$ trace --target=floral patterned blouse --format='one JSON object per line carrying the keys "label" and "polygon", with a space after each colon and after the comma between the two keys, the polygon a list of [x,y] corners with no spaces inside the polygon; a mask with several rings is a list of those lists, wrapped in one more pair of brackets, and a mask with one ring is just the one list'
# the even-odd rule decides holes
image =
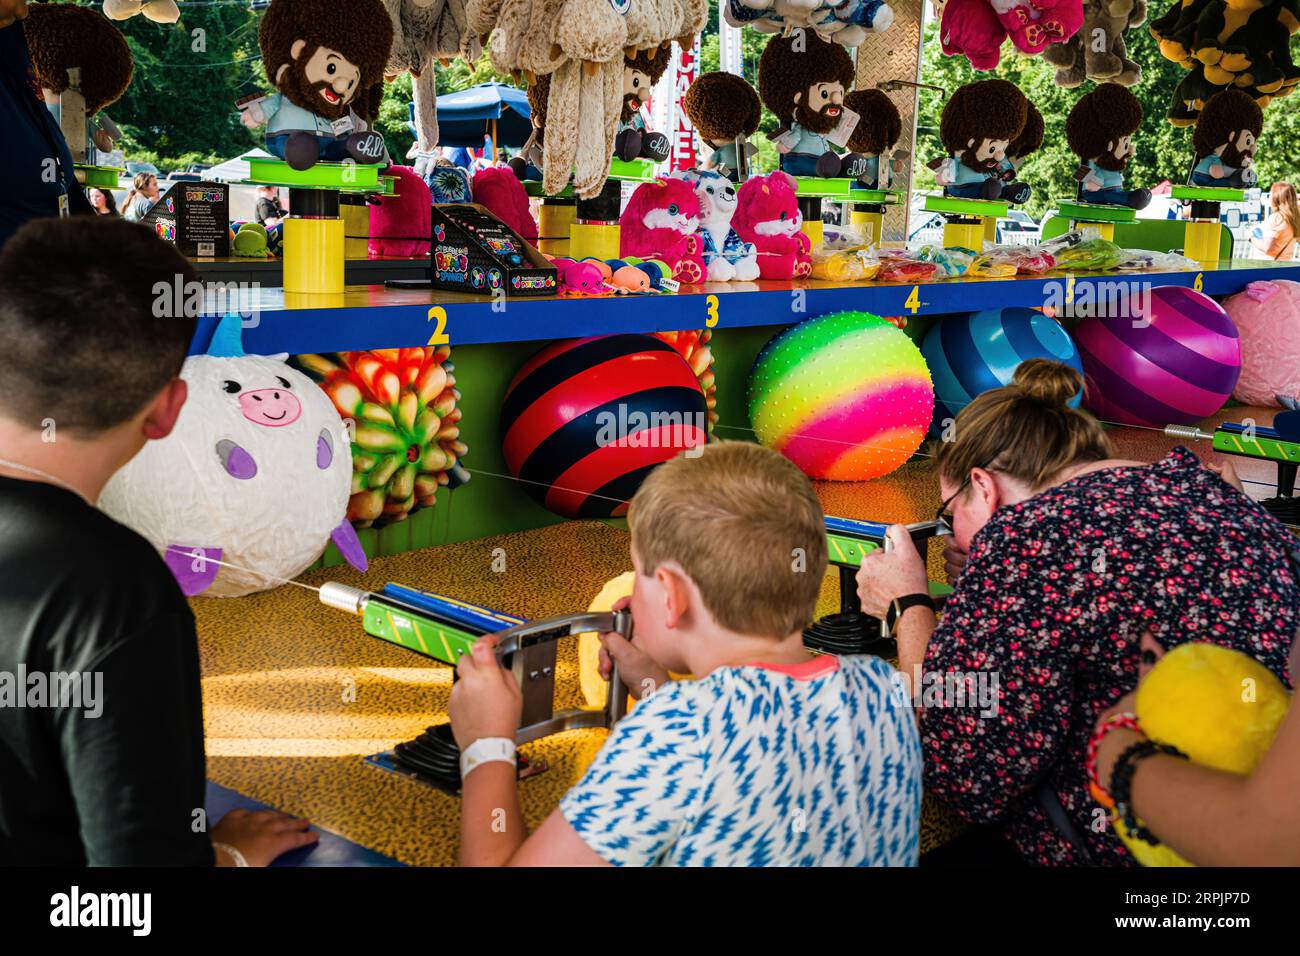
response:
{"label": "floral patterned blouse", "polygon": [[926,787],[970,823],[1001,823],[1026,860],[1044,866],[1084,862],[1042,811],[1036,792],[1045,784],[1054,791],[1098,865],[1134,864],[1087,790],[1085,751],[1097,716],[1136,684],[1142,631],[1149,630],[1166,649],[1189,640],[1211,641],[1252,655],[1289,684],[1288,657],[1300,618],[1300,541],[1261,507],[1203,467],[1190,450],[1180,447],[1150,466],[1113,468],[1086,474],[997,512],[973,539],[966,566],[927,649],[926,682],[941,674],[998,673],[997,706],[934,706],[927,701],[922,721]]}

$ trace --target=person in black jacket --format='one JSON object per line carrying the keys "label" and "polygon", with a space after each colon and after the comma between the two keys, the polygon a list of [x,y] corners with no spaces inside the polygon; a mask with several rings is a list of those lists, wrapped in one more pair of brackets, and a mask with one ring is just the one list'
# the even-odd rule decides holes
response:
{"label": "person in black jacket", "polygon": [[306,822],[273,812],[234,812],[209,828],[204,810],[206,776],[199,658],[193,615],[169,569],[149,542],[94,507],[104,484],[148,442],[169,435],[186,399],[186,384],[179,376],[197,321],[182,289],[196,281],[191,264],[148,229],[112,216],[77,220],[49,218],[27,223],[0,252],[0,455],[0,865],[264,865],[286,850],[316,841]]}

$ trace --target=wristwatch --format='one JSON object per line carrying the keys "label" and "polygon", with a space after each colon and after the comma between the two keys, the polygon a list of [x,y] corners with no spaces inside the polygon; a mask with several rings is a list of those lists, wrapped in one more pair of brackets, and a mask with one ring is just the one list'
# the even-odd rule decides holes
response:
{"label": "wristwatch", "polygon": [[886,624],[890,632],[894,631],[897,622],[906,610],[914,606],[921,605],[928,607],[933,613],[936,609],[934,601],[928,593],[914,593],[894,599],[889,605],[886,615]]}
{"label": "wristwatch", "polygon": [[467,778],[471,771],[485,763],[504,762],[512,765],[516,764],[516,744],[512,739],[501,737],[481,738],[476,740],[463,751],[460,758],[461,780]]}

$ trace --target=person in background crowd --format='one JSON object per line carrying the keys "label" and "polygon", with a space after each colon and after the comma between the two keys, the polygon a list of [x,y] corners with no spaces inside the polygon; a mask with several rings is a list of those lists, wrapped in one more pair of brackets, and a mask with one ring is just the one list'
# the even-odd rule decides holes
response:
{"label": "person in background crowd", "polygon": [[35,81],[22,21],[27,16],[27,0],[0,0],[0,143],[0,247],[28,220],[65,214],[91,215],[94,211],[76,179],[72,158],[60,129],[44,103],[42,93]]}
{"label": "person in background crowd", "polygon": [[282,221],[286,214],[279,198],[279,189],[274,186],[258,186],[256,191],[258,197],[256,205],[255,219],[268,230],[272,229]]}
{"label": "person in background crowd", "polygon": [[1019,365],[1012,385],[983,392],[954,421],[954,440],[938,444],[936,458],[944,511],[951,506],[949,567],[960,572],[940,622],[929,604],[926,564],[901,524],[889,528],[893,551],[877,550],[863,560],[858,579],[863,610],[879,617],[894,607],[901,672],[925,691],[929,680],[996,674],[996,706],[958,699],[924,707],[920,720],[927,790],[976,828],[939,850],[956,856],[960,840],[986,862],[1010,840],[1021,859],[1040,865],[1133,865],[1133,859],[1112,832],[1091,827],[1097,805],[1088,790],[1086,751],[1096,717],[1129,690],[1138,671],[1141,636],[1148,630],[1165,649],[1192,640],[1211,642],[1249,654],[1287,683],[1288,663],[1300,619],[1300,540],[1239,488],[1180,446],[1155,463],[1116,459],[1107,431],[1091,414],[1067,405],[1085,384],[1078,372],[1060,363],[1035,358]]}
{"label": "person in background crowd", "polygon": [[160,192],[156,175],[146,172],[139,172],[134,178],[132,188],[124,200],[123,205],[123,214],[129,221],[138,221],[147,214],[159,197]]}
{"label": "person in background crowd", "polygon": [[96,214],[103,216],[108,215],[114,216],[119,215],[116,203],[111,191],[92,188],[87,191],[88,199]]}
{"label": "person in background crowd", "polygon": [[1294,258],[1300,230],[1300,206],[1294,186],[1286,182],[1275,182],[1270,191],[1270,214],[1264,222],[1258,236],[1254,236],[1250,239],[1252,258],[1281,261],[1288,261]]}

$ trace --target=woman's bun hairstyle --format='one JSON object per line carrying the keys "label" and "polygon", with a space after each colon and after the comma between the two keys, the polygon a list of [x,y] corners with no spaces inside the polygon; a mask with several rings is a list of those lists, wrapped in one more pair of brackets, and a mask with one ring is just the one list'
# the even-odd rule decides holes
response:
{"label": "woman's bun hairstyle", "polygon": [[1026,398],[1054,407],[1064,407],[1079,394],[1085,383],[1078,371],[1062,363],[1042,358],[1034,358],[1022,362],[1015,370],[1012,384]]}

